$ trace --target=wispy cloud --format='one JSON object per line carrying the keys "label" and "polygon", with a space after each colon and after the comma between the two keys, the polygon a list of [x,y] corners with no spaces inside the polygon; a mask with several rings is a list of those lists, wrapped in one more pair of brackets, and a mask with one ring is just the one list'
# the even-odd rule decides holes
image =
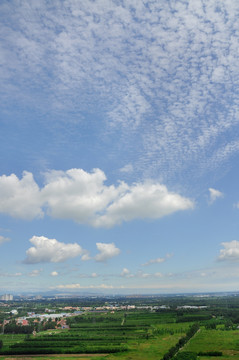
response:
{"label": "wispy cloud", "polygon": [[74,283],[72,284],[66,284],[58,285],[51,288],[58,289],[67,289],[71,290],[84,289],[113,289],[116,288],[112,285],[103,284],[97,285],[90,285],[86,286],[82,285],[79,283]]}
{"label": "wispy cloud", "polygon": [[34,277],[39,276],[42,272],[44,270],[40,269],[34,269],[36,270],[32,270],[28,275],[31,277]]}
{"label": "wispy cloud", "polygon": [[0,245],[6,242],[9,242],[10,240],[10,238],[6,237],[0,235]]}
{"label": "wispy cloud", "polygon": [[126,165],[120,169],[120,172],[123,173],[132,173],[133,171],[133,165],[132,164],[128,164]]}
{"label": "wispy cloud", "polygon": [[144,266],[148,266],[154,264],[159,264],[165,262],[167,259],[172,257],[174,255],[170,254],[167,254],[164,258],[158,257],[160,258],[152,259],[141,265]]}
{"label": "wispy cloud", "polygon": [[222,198],[224,195],[223,193],[218,190],[211,188],[209,188],[210,197],[209,199],[209,203],[211,204],[215,202],[218,198]]}
{"label": "wispy cloud", "polygon": [[0,277],[19,277],[23,275],[21,272],[11,273],[7,273],[3,272],[5,273],[0,272]]}

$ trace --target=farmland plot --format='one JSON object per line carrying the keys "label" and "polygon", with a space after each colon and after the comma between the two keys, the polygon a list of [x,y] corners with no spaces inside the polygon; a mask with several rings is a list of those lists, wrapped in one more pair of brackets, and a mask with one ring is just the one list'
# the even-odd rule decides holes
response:
{"label": "farmland plot", "polygon": [[[196,334],[189,342],[185,347],[184,350],[198,353],[201,352],[205,353],[210,352],[217,351],[222,352],[223,356],[221,357],[217,357],[217,359],[225,359],[233,357],[234,360],[239,360],[239,330],[228,330],[226,331],[218,329],[219,330],[209,330],[201,329],[201,331]],[[205,360],[208,358],[204,356],[199,358]],[[213,356],[209,359],[213,360]]]}

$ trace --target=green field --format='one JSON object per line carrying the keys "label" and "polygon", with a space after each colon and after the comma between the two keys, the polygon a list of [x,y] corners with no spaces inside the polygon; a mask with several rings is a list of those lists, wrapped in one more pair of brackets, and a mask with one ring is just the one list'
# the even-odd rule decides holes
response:
{"label": "green field", "polygon": [[[55,329],[52,322],[52,329],[42,331],[42,326],[35,325],[36,334],[19,334],[15,333],[0,335],[3,345],[0,351],[0,359],[9,360],[17,359],[72,360],[78,358],[84,360],[89,359],[104,360],[174,360],[173,356],[185,356],[186,352],[193,352],[198,360],[239,360],[239,309],[239,302],[237,298],[233,297],[230,302],[225,300],[211,299],[210,307],[203,309],[177,309],[176,300],[171,298],[168,300],[176,304],[169,309],[156,311],[145,310],[115,311],[101,312],[91,311],[67,318],[68,329]],[[208,356],[208,352],[221,352],[221,356]],[[193,328],[193,323],[196,329],[189,339],[187,333]],[[171,350],[177,347],[177,351],[171,357],[167,357]],[[205,302],[205,300],[195,300],[191,297],[190,302],[197,301]],[[177,300],[185,303],[187,299]],[[199,351],[205,354],[199,356]]]}
{"label": "green field", "polygon": [[175,322],[174,314],[155,313],[138,311],[125,314],[124,312],[112,314],[88,314],[84,316],[78,316],[69,320],[70,326],[70,330],[55,330],[39,333],[35,336],[13,335],[0,335],[3,342],[2,352],[9,356],[16,354],[69,354],[100,354],[108,354],[106,358],[139,359],[154,359],[156,355],[160,359],[168,349],[174,345],[187,330],[190,327],[188,323],[179,324]]}
{"label": "green field", "polygon": [[[216,351],[222,351],[224,357],[220,357],[216,359],[224,359],[233,357],[235,360],[239,359],[239,330],[232,330],[226,331],[220,330],[208,330],[202,329],[189,341],[184,350],[196,352],[201,352],[199,351],[205,352],[218,350]],[[206,359],[206,357],[201,357],[202,359]],[[209,358],[212,359],[212,357]]]}

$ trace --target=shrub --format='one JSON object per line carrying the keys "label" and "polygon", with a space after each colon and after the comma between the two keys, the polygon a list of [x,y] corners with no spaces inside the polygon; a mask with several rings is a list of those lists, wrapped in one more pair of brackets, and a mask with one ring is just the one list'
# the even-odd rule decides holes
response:
{"label": "shrub", "polygon": [[222,352],[220,351],[209,351],[207,352],[200,352],[199,351],[198,356],[222,356]]}

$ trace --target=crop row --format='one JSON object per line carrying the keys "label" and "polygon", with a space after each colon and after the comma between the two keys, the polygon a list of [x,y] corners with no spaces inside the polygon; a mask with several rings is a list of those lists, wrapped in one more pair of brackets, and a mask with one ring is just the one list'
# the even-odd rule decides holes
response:
{"label": "crop row", "polygon": [[113,326],[95,326],[92,328],[88,326],[84,326],[76,324],[72,324],[71,327],[71,329],[77,329],[93,331],[100,330],[100,331],[105,330],[121,330],[119,331],[126,330],[132,330],[145,329],[150,327],[150,325],[149,324],[145,324],[141,326],[139,325],[129,325],[123,326],[119,325]]}
{"label": "crop row", "polygon": [[[67,342],[74,341],[86,340],[87,341],[101,341],[106,339],[106,337],[104,336],[93,337],[83,336],[77,336],[79,337],[73,336],[75,337],[67,336],[63,337],[63,336],[43,336],[36,338],[32,338],[25,340],[28,342],[37,342],[47,341],[51,342],[60,341],[60,342],[67,341]],[[116,341],[125,340],[126,338],[125,336],[113,337],[111,337],[107,336],[107,341],[113,342]]]}
{"label": "crop row", "polygon": [[[81,342],[77,341],[67,342],[69,341],[55,342],[49,342],[43,341],[41,342],[34,342],[30,343],[26,342],[21,343],[17,343],[11,346],[11,348],[26,348],[24,347],[33,348],[37,347],[41,348],[56,347],[60,347],[62,348],[83,345],[87,345],[88,341]],[[118,341],[113,342],[105,340],[103,342],[102,340],[96,344],[96,342],[93,343],[97,345],[97,346],[120,345],[121,345],[122,342]]]}
{"label": "crop row", "polygon": [[97,341],[96,339],[89,340],[85,339],[82,341],[66,341],[68,340],[62,341],[34,341],[18,343],[14,344],[13,347],[16,346],[25,347],[25,346],[29,347],[33,347],[38,346],[36,347],[59,346],[63,346],[61,347],[70,346],[84,344],[89,343],[87,344],[94,342],[94,344],[101,345],[107,344],[106,345],[110,344],[115,345],[119,345],[123,342],[126,342],[117,340],[113,341],[110,341],[106,339]]}
{"label": "crop row", "polygon": [[84,346],[84,344],[81,344],[83,345],[72,347],[73,348],[65,347],[51,347],[47,348],[35,347],[31,348],[27,347],[23,348],[24,347],[15,347],[5,351],[1,353],[6,355],[23,354],[53,354],[57,353],[59,354],[70,353],[74,354],[75,353],[109,353],[114,353],[118,352],[127,351],[128,350],[127,346],[123,345],[119,346],[94,346]]}

